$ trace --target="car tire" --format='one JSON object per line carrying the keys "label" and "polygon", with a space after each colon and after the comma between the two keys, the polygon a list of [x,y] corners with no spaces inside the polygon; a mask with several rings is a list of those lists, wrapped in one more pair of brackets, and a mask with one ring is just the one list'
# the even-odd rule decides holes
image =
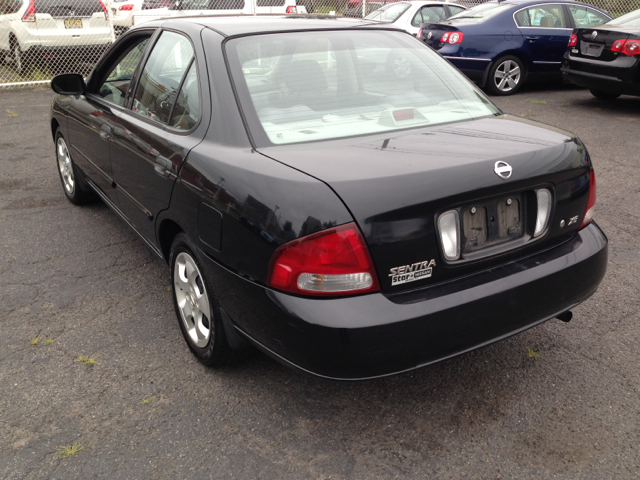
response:
{"label": "car tire", "polygon": [[497,59],[490,67],[485,88],[487,92],[493,95],[497,95],[504,96],[513,94],[519,90],[525,78],[525,72],[523,62],[517,57],[510,55],[506,55]]}
{"label": "car tire", "polygon": [[617,99],[621,94],[618,94],[610,92],[606,92],[601,90],[597,90],[591,89],[590,91],[593,96],[599,99],[604,100],[609,100],[609,101]]}
{"label": "car tire", "polygon": [[55,136],[56,159],[58,168],[59,175],[65,195],[74,205],[81,205],[95,201],[97,197],[95,193],[86,183],[82,174],[75,164],[71,156],[65,139],[59,129]]}
{"label": "car tire", "polygon": [[238,361],[246,356],[251,349],[233,350],[230,346],[225,333],[220,307],[214,293],[195,252],[195,248],[186,234],[180,233],[175,238],[170,249],[170,271],[174,308],[181,330],[190,350],[202,364],[214,368],[229,365]]}

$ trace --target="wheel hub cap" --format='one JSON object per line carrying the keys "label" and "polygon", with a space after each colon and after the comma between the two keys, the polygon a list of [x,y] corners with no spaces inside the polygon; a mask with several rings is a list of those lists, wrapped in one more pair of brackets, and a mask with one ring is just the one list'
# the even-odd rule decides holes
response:
{"label": "wheel hub cap", "polygon": [[498,89],[505,92],[512,90],[518,85],[521,75],[520,68],[516,62],[509,60],[507,60],[500,64],[496,70],[494,78],[495,84]]}
{"label": "wheel hub cap", "polygon": [[202,276],[193,258],[187,252],[181,252],[176,258],[173,275],[175,296],[182,321],[188,336],[197,347],[203,348],[208,344],[212,334],[210,322],[211,314],[210,304]]}
{"label": "wheel hub cap", "polygon": [[73,195],[75,188],[75,182],[73,168],[66,143],[61,136],[57,141],[56,153],[62,182],[66,192],[70,195]]}

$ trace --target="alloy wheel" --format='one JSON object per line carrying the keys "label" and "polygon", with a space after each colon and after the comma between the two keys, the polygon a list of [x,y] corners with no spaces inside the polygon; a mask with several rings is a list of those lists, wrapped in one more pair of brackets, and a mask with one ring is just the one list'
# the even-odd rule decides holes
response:
{"label": "alloy wheel", "polygon": [[75,189],[75,181],[73,167],[66,143],[63,137],[59,137],[57,141],[57,146],[56,151],[59,169],[63,185],[67,194],[71,197],[73,196]]}
{"label": "alloy wheel", "polygon": [[195,346],[202,348],[206,347],[212,334],[210,302],[203,282],[203,278],[193,258],[187,252],[180,252],[175,261],[173,275],[175,296],[182,322],[189,337]]}
{"label": "alloy wheel", "polygon": [[517,87],[521,78],[521,70],[519,65],[514,60],[506,60],[500,64],[495,71],[494,80],[497,89],[504,92],[510,91]]}

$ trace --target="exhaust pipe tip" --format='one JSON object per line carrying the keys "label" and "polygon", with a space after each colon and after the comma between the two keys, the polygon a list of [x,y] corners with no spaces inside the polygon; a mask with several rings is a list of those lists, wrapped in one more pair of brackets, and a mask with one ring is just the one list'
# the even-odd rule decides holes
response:
{"label": "exhaust pipe tip", "polygon": [[556,318],[566,323],[570,322],[573,316],[571,311],[566,311],[556,316]]}

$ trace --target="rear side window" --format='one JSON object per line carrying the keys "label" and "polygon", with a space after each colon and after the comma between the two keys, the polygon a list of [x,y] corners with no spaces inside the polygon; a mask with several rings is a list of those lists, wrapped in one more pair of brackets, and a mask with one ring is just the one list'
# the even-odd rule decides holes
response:
{"label": "rear side window", "polygon": [[412,26],[419,27],[423,23],[437,23],[447,18],[447,15],[443,6],[428,6],[421,8],[412,21]]}
{"label": "rear side window", "polygon": [[567,5],[575,23],[576,27],[592,27],[597,26],[609,21],[608,17],[602,13],[594,9],[588,7],[576,5]]}
{"label": "rear side window", "polygon": [[105,10],[99,0],[35,0],[35,9],[38,14],[43,13],[49,14],[53,17],[90,17],[95,13],[104,13]]}
{"label": "rear side window", "polygon": [[380,22],[391,23],[397,20],[404,12],[410,8],[410,4],[406,3],[392,3],[384,6],[372,12],[364,18],[369,20],[380,21]]}
{"label": "rear side window", "polygon": [[521,10],[515,14],[516,23],[521,27],[554,28],[567,28],[567,23],[564,17],[562,5],[552,4],[547,5],[538,5],[527,9]]}
{"label": "rear side window", "polygon": [[138,114],[163,124],[167,124],[175,100],[183,78],[194,58],[193,48],[189,40],[184,36],[176,33],[165,31],[161,35],[150,54],[141,76],[134,96],[133,111]]}
{"label": "rear side window", "polygon": [[455,6],[448,6],[448,7],[450,10],[452,15],[455,15],[465,10],[464,8]]}

